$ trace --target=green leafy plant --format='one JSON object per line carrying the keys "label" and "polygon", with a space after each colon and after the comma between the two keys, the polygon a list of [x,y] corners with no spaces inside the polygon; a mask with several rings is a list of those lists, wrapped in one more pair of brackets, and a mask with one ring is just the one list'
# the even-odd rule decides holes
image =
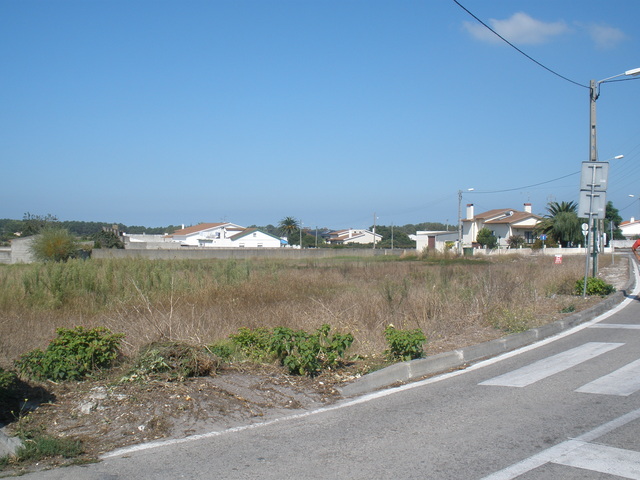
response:
{"label": "green leafy plant", "polygon": [[324,324],[313,333],[302,330],[295,331],[286,327],[277,327],[272,330],[261,328],[254,329],[240,328],[238,334],[230,336],[231,340],[238,345],[248,356],[254,360],[262,361],[271,357],[279,360],[283,366],[287,367],[290,373],[304,375],[315,375],[324,369],[337,365],[346,351],[351,345],[354,339],[352,334],[330,333],[331,329],[330,325]]}
{"label": "green leafy plant", "polygon": [[260,327],[255,329],[241,327],[236,334],[229,335],[230,340],[238,346],[245,355],[254,360],[261,361],[271,355],[270,349],[271,337],[271,332],[269,329]]}
{"label": "green leafy plant", "polygon": [[[588,277],[586,287],[586,295],[591,296],[593,295],[606,296],[614,292],[616,287],[607,283],[600,278],[594,277]],[[584,290],[584,279],[580,278],[582,279],[577,280],[575,286],[575,295],[583,295]]]}
{"label": "green leafy plant", "polygon": [[33,350],[21,356],[16,365],[20,373],[28,377],[38,380],[81,380],[99,369],[109,368],[117,358],[119,354],[120,343],[124,335],[111,333],[109,329],[101,327],[86,329],[82,327],[76,327],[72,329],[61,328],[56,330],[57,338],[51,341],[45,351],[38,349]]}
{"label": "green leafy plant", "polygon": [[323,324],[315,333],[309,333],[302,330],[294,331],[285,327],[278,327],[273,330],[270,349],[280,360],[283,365],[287,367],[290,373],[314,376],[324,369],[337,365],[347,349],[352,345],[354,339],[352,334],[330,333],[331,328],[329,324]]}
{"label": "green leafy plant", "polygon": [[393,361],[406,361],[423,357],[423,344],[427,342],[427,338],[420,329],[406,330],[397,329],[391,324],[385,328],[384,333],[385,338],[389,347],[385,352],[387,359]]}

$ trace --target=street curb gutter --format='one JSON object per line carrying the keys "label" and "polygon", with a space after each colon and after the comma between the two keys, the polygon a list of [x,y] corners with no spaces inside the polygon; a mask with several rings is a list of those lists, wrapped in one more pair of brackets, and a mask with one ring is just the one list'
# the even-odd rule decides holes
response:
{"label": "street curb gutter", "polygon": [[[552,323],[520,333],[510,335],[497,339],[456,350],[435,355],[421,359],[398,363],[366,375],[338,390],[345,397],[351,397],[367,393],[396,384],[403,383],[451,370],[464,368],[474,362],[499,355],[536,342],[555,335],[575,326],[593,319],[610,310],[623,301],[628,295],[634,283],[634,276],[630,274],[630,279],[625,288],[616,292],[606,299],[590,308]],[[630,259],[630,272],[633,272]]]}

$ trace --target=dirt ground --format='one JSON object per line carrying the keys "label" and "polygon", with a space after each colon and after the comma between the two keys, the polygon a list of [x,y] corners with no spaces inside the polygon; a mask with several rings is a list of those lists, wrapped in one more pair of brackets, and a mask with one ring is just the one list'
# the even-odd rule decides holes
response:
{"label": "dirt ground", "polygon": [[[102,380],[77,383],[47,383],[30,390],[31,398],[26,398],[25,411],[29,411],[20,422],[14,422],[5,427],[5,432],[10,435],[18,428],[41,429],[52,435],[82,440],[84,453],[77,459],[54,458],[26,465],[9,465],[0,472],[0,476],[47,468],[72,462],[94,461],[102,454],[123,447],[165,438],[177,438],[259,422],[292,413],[299,409],[309,410],[332,403],[341,398],[338,389],[340,385],[352,381],[368,368],[365,362],[359,360],[338,371],[328,371],[314,378],[287,375],[282,367],[271,365],[234,364],[225,366],[213,376],[189,379],[185,381],[118,382],[122,375],[117,372]],[[481,331],[461,332],[459,337],[440,340],[429,345],[428,354],[464,346],[499,337],[501,332],[488,328]],[[619,290],[628,280],[626,262],[619,261],[614,266],[601,268],[600,275]],[[582,305],[580,309],[586,308],[598,300],[594,299]]]}

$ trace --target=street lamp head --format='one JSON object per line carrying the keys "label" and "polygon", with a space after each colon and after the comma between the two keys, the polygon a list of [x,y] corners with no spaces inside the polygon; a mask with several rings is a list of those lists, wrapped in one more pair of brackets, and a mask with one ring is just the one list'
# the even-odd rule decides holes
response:
{"label": "street lamp head", "polygon": [[614,157],[612,157],[616,160],[618,160],[624,158],[624,155],[618,155]]}
{"label": "street lamp head", "polygon": [[635,76],[640,74],[640,68],[637,68],[633,69],[625,71],[624,75],[629,76]]}
{"label": "street lamp head", "polygon": [[473,188],[469,188],[466,190],[470,191],[474,191],[475,189]]}

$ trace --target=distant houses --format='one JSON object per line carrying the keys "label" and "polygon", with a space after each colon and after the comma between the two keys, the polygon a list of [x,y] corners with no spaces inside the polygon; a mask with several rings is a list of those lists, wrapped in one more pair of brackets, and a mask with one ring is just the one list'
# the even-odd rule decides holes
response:
{"label": "distant houses", "polygon": [[[538,215],[532,214],[531,203],[525,203],[522,211],[509,208],[495,209],[476,214],[473,204],[467,204],[466,218],[461,219],[462,227],[462,247],[474,247],[479,246],[476,242],[478,232],[484,228],[488,228],[497,239],[498,247],[507,248],[509,238],[513,236],[523,237],[526,244],[533,244],[536,238],[535,228],[542,218]],[[415,236],[417,250],[422,252],[426,247],[430,250],[441,251],[454,247],[458,242],[460,231],[418,231]]]}
{"label": "distant houses", "polygon": [[256,228],[247,228],[228,222],[220,223],[203,223],[181,229],[166,235],[132,235],[124,234],[125,248],[169,248],[192,247],[217,248],[280,248],[287,245],[287,240]]}

